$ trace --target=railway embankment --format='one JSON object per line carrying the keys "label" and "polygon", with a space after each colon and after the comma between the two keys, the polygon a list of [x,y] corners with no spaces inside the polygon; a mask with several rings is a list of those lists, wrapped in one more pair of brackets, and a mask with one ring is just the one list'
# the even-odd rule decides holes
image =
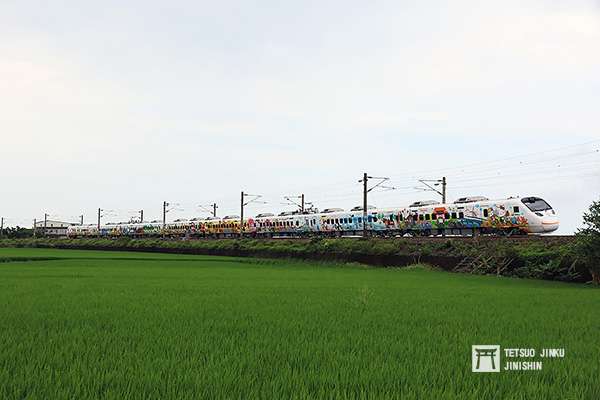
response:
{"label": "railway embankment", "polygon": [[598,271],[599,265],[588,265],[577,253],[574,236],[547,236],[506,238],[488,237],[464,238],[421,238],[369,239],[343,238],[327,239],[323,238],[305,239],[229,239],[209,240],[131,239],[127,238],[107,239],[90,238],[86,239],[10,239],[0,240],[0,247],[28,247],[76,249],[135,251],[244,257],[279,258],[291,258],[311,260],[355,262],[384,267],[400,267],[422,263],[453,272],[519,277],[584,283],[592,280],[592,271]]}

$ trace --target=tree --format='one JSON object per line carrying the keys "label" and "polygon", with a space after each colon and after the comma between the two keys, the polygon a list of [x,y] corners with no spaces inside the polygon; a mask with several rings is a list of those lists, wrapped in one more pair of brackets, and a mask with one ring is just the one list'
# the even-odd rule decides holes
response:
{"label": "tree", "polygon": [[2,238],[14,239],[21,238],[28,238],[33,236],[33,231],[34,230],[17,226],[15,227],[4,228],[2,236]]}
{"label": "tree", "polygon": [[578,252],[578,256],[586,263],[592,275],[593,283],[600,285],[600,200],[592,203],[588,211],[583,215],[584,224],[584,228],[578,230],[577,235],[576,248]]}

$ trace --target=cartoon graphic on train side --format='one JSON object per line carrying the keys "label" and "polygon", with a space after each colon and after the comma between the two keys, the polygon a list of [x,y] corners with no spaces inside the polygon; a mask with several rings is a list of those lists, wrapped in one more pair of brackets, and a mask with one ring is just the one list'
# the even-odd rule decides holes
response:
{"label": "cartoon graphic on train side", "polygon": [[[479,233],[496,235],[519,234],[544,234],[554,232],[559,226],[558,215],[552,207],[542,199],[537,197],[527,197],[496,200],[481,199],[477,201],[446,204],[435,204],[419,207],[404,207],[384,209],[369,209],[365,220],[362,210],[348,212],[336,208],[333,212],[272,216],[261,216],[246,218],[243,223],[243,234],[254,237],[293,236],[323,236],[360,235],[365,228],[370,234],[378,236],[428,235],[462,235]],[[69,237],[94,236],[117,237],[121,236],[142,237],[164,236],[181,237],[232,237],[240,235],[240,219],[236,215],[222,218],[179,220],[164,225],[158,222],[144,223],[126,223],[101,225],[99,231],[97,225],[72,226],[67,229]]]}

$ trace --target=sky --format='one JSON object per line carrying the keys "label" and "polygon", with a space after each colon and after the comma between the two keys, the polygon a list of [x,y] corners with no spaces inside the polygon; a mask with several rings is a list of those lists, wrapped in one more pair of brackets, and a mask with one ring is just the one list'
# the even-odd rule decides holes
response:
{"label": "sky", "polygon": [[491,2],[465,1],[248,1],[61,1],[3,0],[0,4],[0,211],[7,225],[29,226],[46,213],[53,219],[94,222],[98,207],[103,209],[103,222],[126,221],[142,208],[146,219],[161,219],[162,201],[170,202],[168,220],[207,215],[200,206],[218,202],[220,215],[239,214],[240,191],[262,195],[262,203],[248,204],[246,214],[294,209],[283,196],[304,194],[317,208],[360,206],[363,192],[358,182],[363,173],[390,178],[384,185],[394,189],[372,190],[368,203],[378,206],[404,206],[416,200],[440,198],[436,193],[420,191],[418,180],[447,177],[449,201],[465,195],[484,195],[491,198],[534,195],[545,198],[561,215],[561,234],[573,233],[581,224],[581,215],[591,202],[600,198],[600,0],[542,0]]}

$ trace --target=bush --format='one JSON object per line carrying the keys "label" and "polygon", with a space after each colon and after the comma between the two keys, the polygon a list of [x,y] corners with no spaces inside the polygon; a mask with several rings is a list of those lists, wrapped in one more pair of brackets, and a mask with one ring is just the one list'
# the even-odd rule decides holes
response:
{"label": "bush", "polygon": [[575,247],[578,257],[589,269],[592,276],[592,282],[600,286],[600,200],[592,203],[588,212],[584,214],[583,218],[584,222],[584,228],[580,229],[576,235],[577,239]]}

